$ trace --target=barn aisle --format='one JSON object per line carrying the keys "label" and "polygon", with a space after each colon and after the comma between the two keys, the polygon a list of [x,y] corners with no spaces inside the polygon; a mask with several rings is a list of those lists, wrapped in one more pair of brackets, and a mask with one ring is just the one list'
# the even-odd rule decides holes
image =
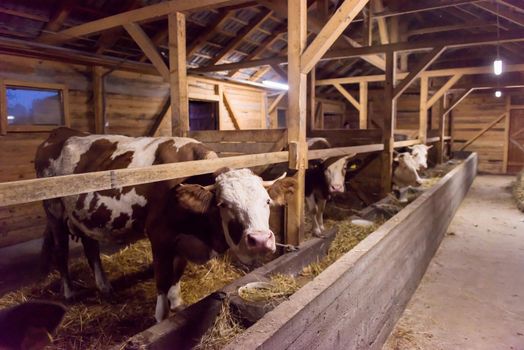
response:
{"label": "barn aisle", "polygon": [[516,209],[509,192],[509,187],[514,177],[500,176],[478,176],[450,226],[448,232],[421,283],[383,349],[524,349],[524,215]]}

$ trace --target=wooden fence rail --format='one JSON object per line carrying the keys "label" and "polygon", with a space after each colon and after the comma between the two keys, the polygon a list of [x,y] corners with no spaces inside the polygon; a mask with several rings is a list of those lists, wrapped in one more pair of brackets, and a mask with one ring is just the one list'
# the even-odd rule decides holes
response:
{"label": "wooden fence rail", "polygon": [[[253,167],[285,162],[289,162],[289,151],[284,151],[245,155],[222,158],[156,165],[148,167],[112,170],[35,179],[0,183],[0,207],[78,194],[162,181],[199,175],[213,172],[223,167],[241,168],[246,167]],[[310,151],[307,159],[316,159],[340,156],[345,154],[373,152],[383,150],[383,144],[373,144],[361,146],[343,147]]]}

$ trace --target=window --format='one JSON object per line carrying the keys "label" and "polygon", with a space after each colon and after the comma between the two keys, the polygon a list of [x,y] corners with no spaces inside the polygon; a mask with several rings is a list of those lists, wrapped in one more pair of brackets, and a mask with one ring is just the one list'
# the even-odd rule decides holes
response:
{"label": "window", "polygon": [[1,97],[0,102],[1,108],[0,119],[1,117],[0,131],[5,134],[5,132],[17,132],[48,131],[58,126],[69,126],[68,118],[67,87],[59,84],[35,83],[8,81],[3,81],[0,90]]}
{"label": "window", "polygon": [[218,130],[218,102],[211,101],[189,100],[189,117],[190,129],[191,131],[200,130]]}

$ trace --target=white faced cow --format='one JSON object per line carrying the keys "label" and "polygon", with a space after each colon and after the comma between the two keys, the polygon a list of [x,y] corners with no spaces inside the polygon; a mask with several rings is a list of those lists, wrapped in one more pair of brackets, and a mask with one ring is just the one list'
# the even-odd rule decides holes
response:
{"label": "white faced cow", "polygon": [[395,157],[394,161],[399,163],[396,166],[393,171],[393,183],[400,193],[399,198],[400,202],[407,202],[406,194],[410,187],[417,187],[421,185],[423,181],[419,176],[417,170],[417,164],[415,160],[411,154],[407,152],[403,152],[405,153],[400,153]]}
{"label": "white faced cow", "polygon": [[425,169],[427,169],[427,164],[428,150],[434,146],[429,146],[422,144],[417,144],[419,145],[414,145],[409,147],[410,151],[411,149],[411,154],[416,165],[416,170],[419,171]]}
{"label": "white faced cow", "polygon": [[[155,317],[159,321],[167,317],[170,305],[172,309],[182,304],[179,281],[188,260],[197,263],[202,263],[229,248],[243,263],[250,264],[258,255],[275,251],[275,237],[269,226],[270,205],[283,205],[287,196],[295,191],[296,183],[294,179],[286,178],[265,182],[247,169],[234,170],[222,169],[217,174],[186,179],[180,179],[81,194],[43,201],[48,223],[44,240],[43,255],[55,258],[61,274],[64,293],[67,299],[73,295],[68,269],[68,235],[79,237],[82,241],[87,259],[94,273],[97,286],[103,293],[109,293],[111,288],[101,264],[98,241],[129,241],[147,235],[151,243],[156,283],[158,293]],[[135,168],[160,164],[215,158],[216,154],[194,139],[174,137],[143,137],[137,138],[109,135],[90,135],[66,128],[60,128],[53,131],[45,142],[38,148],[35,164],[38,177],[43,177],[127,168]]]}
{"label": "white faced cow", "polygon": [[[327,200],[334,194],[345,192],[345,178],[348,161],[356,154],[351,154],[346,156],[329,158],[318,162],[311,162],[306,172],[305,187],[305,193],[307,206],[310,213],[313,214],[313,234],[318,237],[324,229],[323,220],[323,214]],[[322,149],[331,148],[329,142],[324,138],[311,138],[307,140],[308,145],[308,149]]]}

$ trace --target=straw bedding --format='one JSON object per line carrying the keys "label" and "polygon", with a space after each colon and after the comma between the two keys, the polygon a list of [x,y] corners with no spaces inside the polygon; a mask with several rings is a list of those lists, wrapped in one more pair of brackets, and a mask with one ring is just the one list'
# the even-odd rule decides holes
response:
{"label": "straw bedding", "polygon": [[[68,309],[63,322],[57,332],[52,349],[103,349],[120,343],[130,336],[156,324],[153,316],[156,300],[156,289],[151,266],[152,258],[149,243],[146,239],[133,244],[112,256],[102,256],[103,263],[114,289],[114,294],[107,298],[102,297],[96,290],[90,269],[83,258],[79,259],[71,264],[71,273],[76,285],[83,290],[77,301],[67,303]],[[193,303],[245,274],[244,272],[232,264],[229,256],[218,259],[214,259],[204,265],[188,264],[181,283],[182,295],[187,304]],[[42,281],[35,284],[7,294],[0,298],[0,309],[31,299],[42,299],[63,301],[60,286],[58,273],[54,272]]]}
{"label": "straw bedding", "polygon": [[517,175],[515,183],[514,182],[512,193],[516,203],[518,209],[524,212],[524,170]]}

